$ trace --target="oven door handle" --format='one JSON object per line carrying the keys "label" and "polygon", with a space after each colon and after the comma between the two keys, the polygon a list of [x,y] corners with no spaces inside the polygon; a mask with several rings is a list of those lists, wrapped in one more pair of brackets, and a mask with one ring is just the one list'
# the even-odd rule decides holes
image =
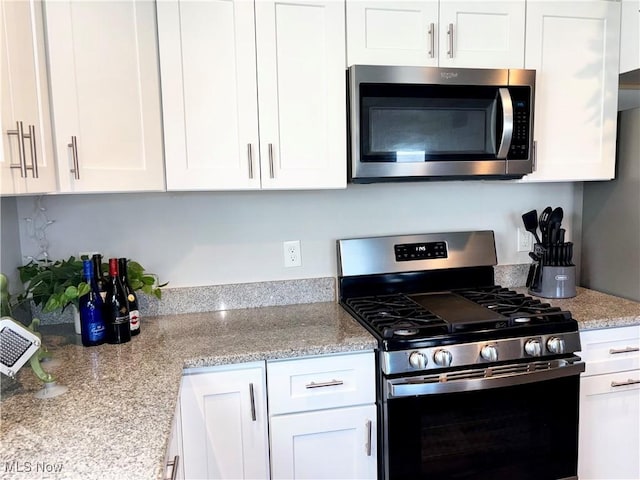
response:
{"label": "oven door handle", "polygon": [[511,386],[543,381],[569,376],[578,375],[585,370],[585,365],[578,356],[565,360],[554,361],[558,364],[544,368],[542,362],[537,364],[532,368],[525,366],[513,366],[513,370],[521,370],[516,372],[508,372],[508,366],[489,367],[483,370],[474,370],[421,377],[404,378],[387,380],[386,385],[386,399],[414,396],[461,392]]}

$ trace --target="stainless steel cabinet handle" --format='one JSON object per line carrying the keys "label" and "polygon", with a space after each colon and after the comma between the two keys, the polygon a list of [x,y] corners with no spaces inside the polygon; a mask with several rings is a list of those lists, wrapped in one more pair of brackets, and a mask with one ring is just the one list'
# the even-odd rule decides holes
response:
{"label": "stainless steel cabinet handle", "polygon": [[640,351],[640,348],[636,347],[624,347],[626,348],[618,349],[613,349],[613,348],[609,350],[609,354],[615,355],[616,354],[620,354]]}
{"label": "stainless steel cabinet handle", "polygon": [[32,165],[30,168],[32,171],[32,178],[39,178],[37,160],[36,137],[35,126],[33,125],[29,125],[29,137],[30,141],[31,157]]}
{"label": "stainless steel cabinet handle", "polygon": [[253,161],[252,148],[251,143],[247,144],[248,164],[249,179],[253,179],[254,178],[253,173]]}
{"label": "stainless steel cabinet handle", "polygon": [[430,58],[434,58],[435,54],[434,48],[435,48],[434,30],[435,26],[434,23],[430,23],[428,31],[429,39],[429,49],[428,53]]}
{"label": "stainless steel cabinet handle", "polygon": [[372,422],[371,420],[367,420],[366,425],[366,432],[367,438],[365,446],[366,455],[370,457],[372,453]]}
{"label": "stainless steel cabinet handle", "polygon": [[611,383],[611,387],[615,388],[616,387],[627,386],[631,385],[640,384],[640,379],[634,380],[636,379],[629,379],[626,381],[620,382],[612,381]]}
{"label": "stainless steel cabinet handle", "polygon": [[533,142],[533,154],[532,171],[535,172],[537,168],[537,142],[535,139]]}
{"label": "stainless steel cabinet handle", "polygon": [[19,164],[11,164],[9,168],[14,169],[19,168],[21,172],[21,178],[27,178],[27,172],[26,157],[24,143],[24,137],[23,122],[17,120],[16,125],[16,130],[8,130],[7,133],[9,135],[16,135],[18,139],[18,156]]}
{"label": "stainless steel cabinet handle", "polygon": [[273,148],[273,144],[269,143],[268,145],[269,165],[270,174],[270,178],[275,178],[274,171],[274,163]]}
{"label": "stainless steel cabinet handle", "polygon": [[68,144],[68,147],[72,149],[73,167],[70,172],[74,174],[74,178],[79,181],[80,177],[79,170],[79,165],[77,147],[77,137],[72,135],[71,139],[71,143]]}
{"label": "stainless steel cabinet handle", "polygon": [[179,456],[177,454],[172,461],[167,462],[167,467],[172,467],[171,473],[171,477],[167,477],[171,480],[176,480],[177,476],[179,460]]}
{"label": "stainless steel cabinet handle", "polygon": [[307,389],[318,388],[343,385],[344,383],[343,381],[334,379],[334,380],[319,383],[311,382],[305,386]]}
{"label": "stainless steel cabinet handle", "polygon": [[250,395],[251,407],[251,413],[252,421],[256,421],[256,410],[255,403],[254,388],[253,383],[250,383],[249,386]]}
{"label": "stainless steel cabinet handle", "polygon": [[448,49],[447,53],[450,59],[454,57],[454,28],[452,23],[451,22],[448,26],[447,32],[448,40]]}

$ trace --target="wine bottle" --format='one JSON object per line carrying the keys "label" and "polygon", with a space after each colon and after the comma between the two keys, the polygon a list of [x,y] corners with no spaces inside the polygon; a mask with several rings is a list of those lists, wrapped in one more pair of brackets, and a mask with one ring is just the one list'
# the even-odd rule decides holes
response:
{"label": "wine bottle", "polygon": [[90,286],[90,292],[79,298],[79,310],[81,325],[81,340],[83,345],[88,347],[103,344],[106,338],[106,327],[104,315],[105,314],[104,303],[100,294],[94,273],[92,260],[83,260],[83,275],[84,281]]}
{"label": "wine bottle", "polygon": [[118,262],[117,258],[109,258],[109,274],[110,276],[107,291],[106,301],[108,313],[107,324],[107,342],[116,344],[131,341],[131,335],[128,305],[125,291],[118,273]]}
{"label": "wine bottle", "polygon": [[107,281],[104,276],[102,268],[102,254],[94,254],[92,257],[94,275],[98,289],[104,303],[106,302],[107,286]]}
{"label": "wine bottle", "polygon": [[140,334],[140,316],[137,297],[128,280],[127,259],[125,258],[118,258],[118,269],[123,286],[127,297],[129,312],[130,325],[131,335],[134,336]]}

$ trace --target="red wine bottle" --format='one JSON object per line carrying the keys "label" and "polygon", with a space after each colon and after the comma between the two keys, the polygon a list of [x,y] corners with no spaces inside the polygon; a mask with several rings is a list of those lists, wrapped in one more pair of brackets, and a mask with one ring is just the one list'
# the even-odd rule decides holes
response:
{"label": "red wine bottle", "polygon": [[134,336],[140,334],[140,316],[137,297],[128,280],[127,259],[125,258],[118,258],[118,268],[121,280],[127,296],[130,324],[131,335]]}
{"label": "red wine bottle", "polygon": [[102,298],[103,304],[106,300],[107,288],[108,284],[107,280],[104,275],[102,267],[102,254],[94,254],[92,257],[94,277],[98,288],[99,293]]}
{"label": "red wine bottle", "polygon": [[118,344],[127,342],[131,340],[131,335],[129,313],[127,299],[125,290],[118,272],[118,262],[117,258],[109,258],[109,271],[110,277],[107,290],[106,302],[108,314],[107,319],[107,339],[108,343]]}

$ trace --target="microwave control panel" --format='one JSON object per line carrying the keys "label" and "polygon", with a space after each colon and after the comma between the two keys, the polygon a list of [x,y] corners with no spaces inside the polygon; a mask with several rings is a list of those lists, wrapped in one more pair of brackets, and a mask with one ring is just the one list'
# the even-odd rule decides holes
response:
{"label": "microwave control panel", "polygon": [[531,102],[531,91],[530,87],[510,87],[509,90],[512,100],[513,108],[513,131],[511,144],[508,155],[509,159],[529,159],[530,136]]}

